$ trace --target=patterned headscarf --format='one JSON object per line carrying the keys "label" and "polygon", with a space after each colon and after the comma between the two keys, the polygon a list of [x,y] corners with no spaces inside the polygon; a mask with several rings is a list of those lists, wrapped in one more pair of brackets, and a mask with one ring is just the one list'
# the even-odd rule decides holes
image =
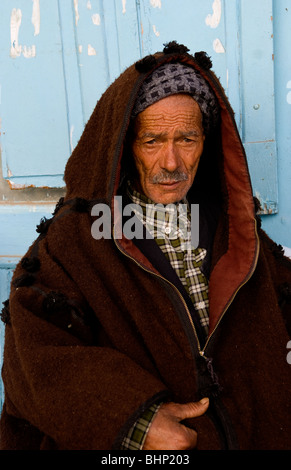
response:
{"label": "patterned headscarf", "polygon": [[219,106],[216,98],[212,90],[209,85],[199,72],[191,67],[178,63],[171,63],[163,65],[157,69],[144,81],[137,98],[133,111],[132,116],[135,117],[149,106],[162,99],[171,95],[179,93],[186,93],[191,95],[198,104],[202,113],[204,130],[206,134],[217,125],[219,114]]}

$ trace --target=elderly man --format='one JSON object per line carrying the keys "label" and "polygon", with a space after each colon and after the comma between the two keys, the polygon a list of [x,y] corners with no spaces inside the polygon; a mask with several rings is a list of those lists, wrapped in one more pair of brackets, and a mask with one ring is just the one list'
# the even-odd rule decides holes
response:
{"label": "elderly man", "polygon": [[[291,263],[259,227],[244,150],[236,128],[232,110],[205,54],[190,55],[186,47],[172,42],[160,53],[147,57],[127,69],[108,89],[97,104],[78,144],[65,168],[66,196],[57,206],[53,218],[41,222],[37,229],[39,236],[15,270],[9,302],[5,303],[2,317],[7,322],[3,373],[5,400],[1,420],[1,449],[176,449],[290,449],[291,371],[286,348],[291,332]],[[199,235],[197,244],[188,241],[197,227]],[[104,218],[99,210],[109,208],[111,217]],[[110,232],[102,231],[110,219]],[[199,205],[199,219],[192,208]]]}

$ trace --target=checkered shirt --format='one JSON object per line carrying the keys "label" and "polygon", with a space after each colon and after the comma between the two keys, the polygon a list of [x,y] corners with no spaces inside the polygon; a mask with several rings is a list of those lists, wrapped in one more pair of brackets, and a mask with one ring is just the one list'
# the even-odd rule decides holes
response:
{"label": "checkered shirt", "polygon": [[128,194],[133,203],[133,209],[136,215],[144,224],[166,257],[177,274],[192,301],[206,335],[208,334],[209,317],[208,282],[200,268],[207,253],[206,249],[198,247],[193,249],[190,238],[191,228],[191,212],[188,204],[186,200],[181,203],[164,205],[160,204],[156,204],[133,189],[129,186]]}
{"label": "checkered shirt", "polygon": [[127,435],[124,439],[121,446],[120,450],[141,450],[144,444],[145,438],[146,440],[147,433],[154,417],[160,406],[159,404],[154,404],[145,411],[142,416],[138,420],[130,429]]}

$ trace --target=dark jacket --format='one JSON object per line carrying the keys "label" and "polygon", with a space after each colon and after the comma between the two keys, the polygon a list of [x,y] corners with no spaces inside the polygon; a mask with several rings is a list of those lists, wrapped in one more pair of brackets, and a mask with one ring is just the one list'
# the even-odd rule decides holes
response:
{"label": "dark jacket", "polygon": [[[38,228],[39,236],[16,268],[9,301],[3,316],[7,319],[3,373],[5,400],[1,420],[1,449],[118,449],[129,428],[148,406],[160,400],[170,400],[181,403],[195,401],[206,395],[210,396],[210,408],[204,416],[190,420],[186,424],[198,431],[198,449],[291,449],[291,367],[286,358],[291,328],[291,263],[259,227],[244,149],[237,131],[232,110],[206,56],[202,54],[190,55],[184,47],[166,47],[164,52],[148,57],[125,71],[101,97],[66,167],[65,176],[67,191],[51,219],[42,221]],[[199,330],[193,309],[168,264],[152,244],[135,242],[124,237],[95,240],[92,236],[92,207],[97,203],[107,204],[112,210],[112,225],[116,224],[120,216],[113,204],[113,197],[123,191],[121,181],[131,164],[127,146],[127,135],[132,107],[139,87],[154,67],[169,61],[180,61],[199,69],[216,93],[221,109],[221,123],[218,131],[207,140],[197,176],[189,195],[190,201],[204,203],[206,231],[212,235],[209,266],[210,332],[205,342]],[[219,221],[213,225],[211,209],[219,205]]]}

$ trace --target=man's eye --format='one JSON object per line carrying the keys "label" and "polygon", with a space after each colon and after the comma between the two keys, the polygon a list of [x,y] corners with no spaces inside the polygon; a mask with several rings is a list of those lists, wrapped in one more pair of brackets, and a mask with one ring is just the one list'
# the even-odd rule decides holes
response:
{"label": "man's eye", "polygon": [[152,139],[148,140],[144,143],[147,144],[151,145],[155,143],[156,143],[156,139]]}

